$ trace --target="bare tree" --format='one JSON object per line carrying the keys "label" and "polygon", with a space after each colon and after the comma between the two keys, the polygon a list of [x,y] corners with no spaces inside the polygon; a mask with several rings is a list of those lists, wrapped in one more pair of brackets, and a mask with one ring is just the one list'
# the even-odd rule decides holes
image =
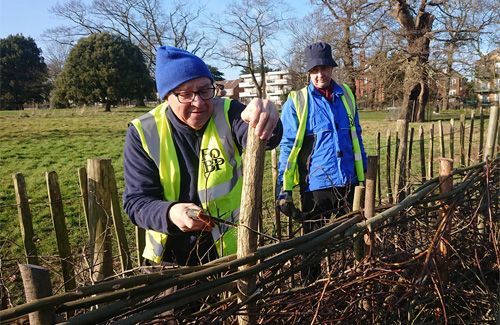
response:
{"label": "bare tree", "polygon": [[280,24],[286,20],[285,16],[287,9],[284,3],[280,1],[266,0],[241,0],[227,7],[224,15],[218,19],[211,19],[210,26],[221,38],[223,44],[221,50],[216,52],[218,56],[232,67],[239,67],[250,73],[257,90],[257,96],[264,99],[266,95],[266,89],[265,72],[273,53],[269,49],[271,41],[279,30]]}
{"label": "bare tree", "polygon": [[[469,50],[476,40],[483,38],[483,36],[491,33],[499,35],[495,28],[491,29],[491,27],[498,23],[498,19],[500,14],[499,8],[500,6],[497,1],[483,0],[452,0],[437,4],[435,28],[433,32],[435,36],[435,40],[442,43],[442,55],[444,63],[443,74],[444,72],[442,107],[443,111],[448,109],[449,99],[450,80],[456,63],[460,63],[457,57]],[[469,60],[461,62],[472,70],[471,62],[475,60]]]}
{"label": "bare tree", "polygon": [[347,75],[347,81],[354,93],[356,93],[356,84],[355,80],[358,71],[355,66],[355,49],[363,47],[370,35],[383,27],[379,24],[383,18],[385,14],[382,1],[355,0],[316,0],[315,3],[322,5],[326,8],[331,16],[331,26],[326,30],[333,34],[332,36],[338,35],[338,41],[334,43],[343,62],[344,68]]}
{"label": "bare tree", "polygon": [[70,25],[63,26],[48,30],[45,34],[48,39],[61,43],[73,44],[81,37],[100,32],[109,32],[120,35],[138,46],[146,57],[149,69],[153,70],[155,59],[156,47],[167,44],[188,50],[202,57],[214,46],[215,42],[193,26],[200,17],[203,7],[192,7],[185,3],[176,3],[171,11],[167,13],[160,0],[95,0],[88,4],[80,0],[68,0],[57,4],[52,9],[52,13],[67,20]]}

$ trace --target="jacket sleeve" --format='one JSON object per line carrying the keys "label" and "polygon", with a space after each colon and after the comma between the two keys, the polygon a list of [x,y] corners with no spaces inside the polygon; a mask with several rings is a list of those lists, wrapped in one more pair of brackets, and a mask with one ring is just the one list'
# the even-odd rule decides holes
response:
{"label": "jacket sleeve", "polygon": [[131,221],[136,225],[142,228],[149,229],[170,234],[175,233],[180,231],[167,217],[170,207],[177,202],[168,202],[163,199],[163,188],[161,185],[158,170],[154,162],[144,150],[138,132],[132,124],[127,131],[124,150],[124,168],[125,188],[123,196],[123,206]]}
{"label": "jacket sleeve", "polygon": [[[236,142],[241,152],[246,146],[248,126],[246,122],[241,119],[241,112],[245,109],[245,105],[237,101],[233,100],[228,114],[234,134]],[[274,149],[280,142],[283,132],[281,121],[279,120],[275,128],[271,137],[266,144],[266,150]]]}
{"label": "jacket sleeve", "polygon": [[294,144],[298,129],[298,119],[295,106],[294,108],[293,101],[289,98],[283,106],[281,116],[281,121],[283,125],[283,135],[281,139],[280,145],[280,149],[278,169],[278,178],[276,187],[277,191],[276,195],[278,195],[282,188],[283,184],[283,178],[289,156]]}

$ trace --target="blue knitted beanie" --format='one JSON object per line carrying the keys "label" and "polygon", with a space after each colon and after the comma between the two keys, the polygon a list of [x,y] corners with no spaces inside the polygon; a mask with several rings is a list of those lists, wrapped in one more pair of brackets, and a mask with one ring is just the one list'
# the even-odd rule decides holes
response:
{"label": "blue knitted beanie", "polygon": [[189,52],[175,47],[167,46],[162,46],[157,49],[156,60],[156,80],[157,90],[162,101],[170,92],[183,83],[196,78],[202,77],[206,77],[213,81],[213,78],[207,66],[200,58]]}

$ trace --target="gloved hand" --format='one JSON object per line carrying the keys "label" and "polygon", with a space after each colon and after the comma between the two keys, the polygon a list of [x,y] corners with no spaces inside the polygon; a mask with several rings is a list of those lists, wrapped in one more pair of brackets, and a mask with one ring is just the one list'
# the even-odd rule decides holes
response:
{"label": "gloved hand", "polygon": [[276,204],[280,211],[284,214],[288,216],[293,218],[294,220],[301,221],[301,212],[294,205],[293,201],[292,192],[290,191],[283,191],[285,192],[280,192],[280,193],[277,198]]}

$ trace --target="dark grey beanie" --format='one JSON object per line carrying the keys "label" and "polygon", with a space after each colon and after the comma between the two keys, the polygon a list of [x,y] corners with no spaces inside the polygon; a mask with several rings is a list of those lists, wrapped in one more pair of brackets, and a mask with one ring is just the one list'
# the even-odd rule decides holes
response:
{"label": "dark grey beanie", "polygon": [[309,71],[316,66],[322,65],[334,67],[338,66],[332,57],[332,53],[330,45],[324,42],[318,42],[320,43],[315,43],[307,46],[304,51],[304,54],[306,66],[306,70]]}

